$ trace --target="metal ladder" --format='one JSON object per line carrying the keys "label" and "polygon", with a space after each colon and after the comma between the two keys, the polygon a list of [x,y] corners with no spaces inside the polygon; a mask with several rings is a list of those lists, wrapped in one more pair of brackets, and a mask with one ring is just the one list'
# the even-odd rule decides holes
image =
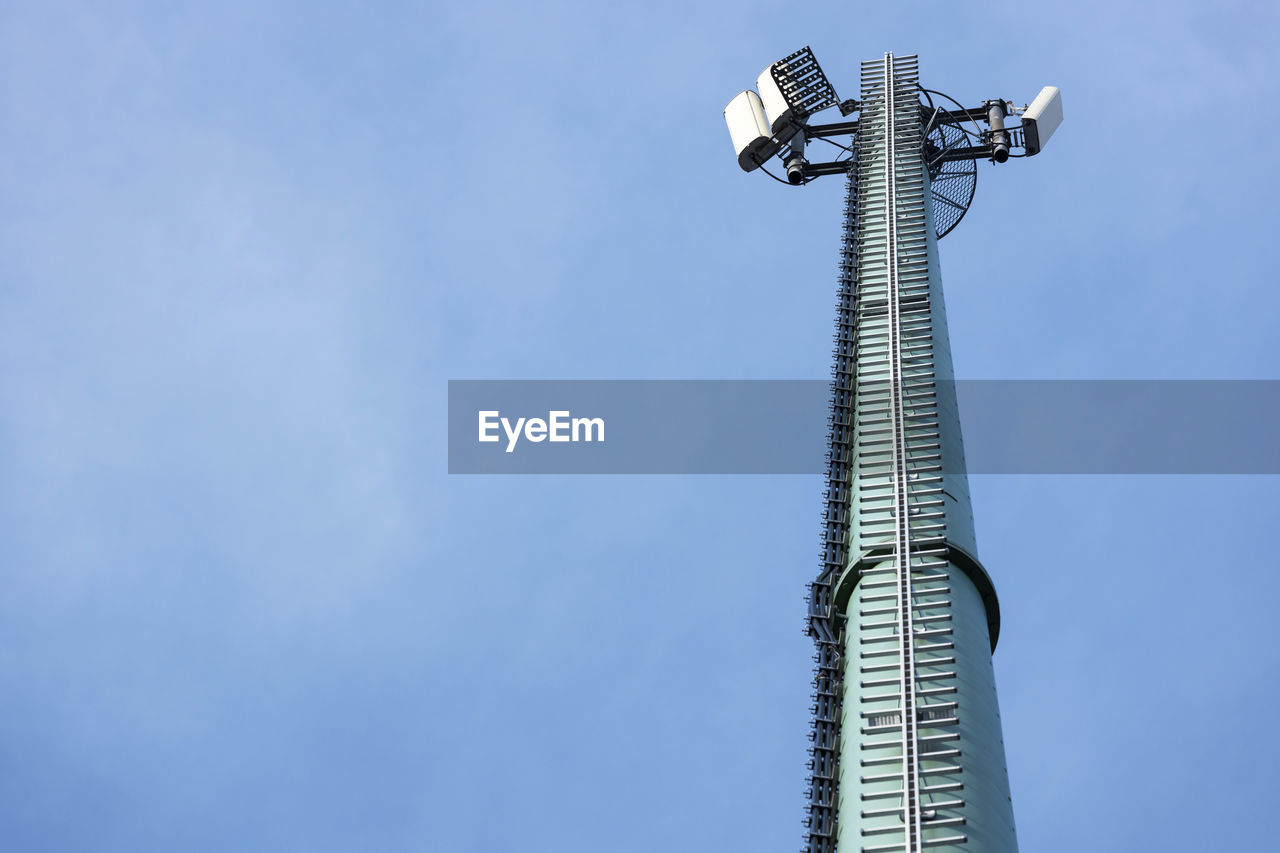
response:
{"label": "metal ladder", "polygon": [[900,850],[914,853],[928,847],[965,843],[967,837],[949,830],[964,818],[937,818],[937,809],[964,805],[956,796],[960,782],[931,784],[931,776],[958,773],[958,732],[941,730],[958,724],[954,662],[950,604],[950,581],[942,491],[941,442],[934,377],[927,224],[928,191],[923,170],[916,58],[885,55],[883,61],[863,64],[863,108],[859,132],[859,171],[865,176],[862,218],[885,227],[858,231],[857,346],[864,356],[858,360],[857,393],[858,475],[853,492],[859,502],[860,537],[864,542],[884,537],[888,559],[862,571],[857,590],[860,625],[858,687],[861,702],[892,702],[897,711],[863,711],[859,749],[863,782],[885,782],[899,786],[884,794],[864,795],[859,805],[863,853]]}
{"label": "metal ladder", "polygon": [[854,239],[857,230],[858,174],[853,163],[847,181],[840,259],[828,425],[827,471],[821,552],[821,568],[817,579],[810,585],[806,629],[816,644],[811,716],[808,799],[804,853],[835,853],[838,811],[845,631],[843,618],[834,607],[834,587],[848,560],[852,467],[854,463],[855,337],[855,262]]}

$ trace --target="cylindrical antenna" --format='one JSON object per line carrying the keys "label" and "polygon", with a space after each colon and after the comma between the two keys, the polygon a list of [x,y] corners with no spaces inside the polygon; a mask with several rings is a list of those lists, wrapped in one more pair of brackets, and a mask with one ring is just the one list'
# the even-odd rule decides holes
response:
{"label": "cylindrical antenna", "polygon": [[804,177],[804,170],[808,163],[804,158],[805,136],[804,130],[799,130],[791,140],[785,165],[788,182],[794,185],[802,184]]}
{"label": "cylindrical antenna", "polygon": [[1004,163],[1009,159],[1010,135],[1004,128],[1005,108],[1003,102],[997,100],[987,102],[987,118],[991,136],[992,150],[992,158],[998,163]]}

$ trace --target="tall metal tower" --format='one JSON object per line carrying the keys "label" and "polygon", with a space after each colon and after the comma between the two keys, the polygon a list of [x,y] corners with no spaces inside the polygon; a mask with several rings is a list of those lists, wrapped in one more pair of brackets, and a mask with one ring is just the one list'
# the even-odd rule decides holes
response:
{"label": "tall metal tower", "polygon": [[[969,109],[918,84],[916,57],[887,55],[862,65],[860,100],[840,101],[808,47],[770,66],[724,111],[741,167],[751,172],[778,155],[790,184],[799,185],[828,174],[847,174],[831,394],[821,569],[810,590],[807,628],[816,645],[805,850],[809,853],[942,850],[1015,852],[1017,847],[992,662],[1000,620],[995,588],[977,556],[939,271],[937,240],[957,225],[973,197],[979,158],[997,162],[1038,153],[1063,117],[1059,91],[1048,86],[1022,110],[1000,99]],[[809,163],[806,144],[829,141],[840,152],[831,162]],[[831,106],[856,119],[815,126],[808,119]],[[1021,125],[1005,128],[1008,115],[1021,115]]]}

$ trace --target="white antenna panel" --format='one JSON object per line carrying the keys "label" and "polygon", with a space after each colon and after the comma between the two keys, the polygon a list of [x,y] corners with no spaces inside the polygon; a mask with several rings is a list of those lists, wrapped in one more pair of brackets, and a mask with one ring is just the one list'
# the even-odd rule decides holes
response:
{"label": "white antenna panel", "polygon": [[1039,152],[1063,120],[1063,110],[1059,87],[1046,86],[1040,92],[1022,116],[1026,154],[1030,156]]}
{"label": "white antenna panel", "polygon": [[772,139],[770,129],[760,96],[754,91],[746,90],[733,98],[723,111],[740,167],[745,171],[752,171],[771,155],[766,152]]}
{"label": "white antenna panel", "polygon": [[765,113],[770,122],[771,131],[777,133],[790,121],[793,112],[772,74],[772,68],[778,63],[771,63],[757,78],[757,90],[760,94]]}

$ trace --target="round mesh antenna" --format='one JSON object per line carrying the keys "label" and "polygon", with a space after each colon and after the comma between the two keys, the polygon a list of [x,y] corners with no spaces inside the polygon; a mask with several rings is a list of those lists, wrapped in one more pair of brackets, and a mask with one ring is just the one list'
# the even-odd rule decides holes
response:
{"label": "round mesh antenna", "polygon": [[[933,215],[936,236],[940,239],[954,229],[968,210],[976,191],[977,163],[974,159],[967,159],[945,161],[939,158],[929,164]],[[966,145],[967,134],[953,124],[935,124],[927,136],[927,142],[941,153]]]}
{"label": "round mesh antenna", "polygon": [[[955,100],[944,94],[920,87],[926,102],[921,104],[925,121],[925,156],[931,183],[932,208],[936,237],[940,239],[956,227],[967,211],[976,192],[977,162],[973,157],[964,155],[977,142],[982,141],[982,130],[967,115],[967,111]],[[949,111],[940,103],[935,107],[933,95],[950,102],[958,109]],[[957,155],[953,160],[951,154]]]}

